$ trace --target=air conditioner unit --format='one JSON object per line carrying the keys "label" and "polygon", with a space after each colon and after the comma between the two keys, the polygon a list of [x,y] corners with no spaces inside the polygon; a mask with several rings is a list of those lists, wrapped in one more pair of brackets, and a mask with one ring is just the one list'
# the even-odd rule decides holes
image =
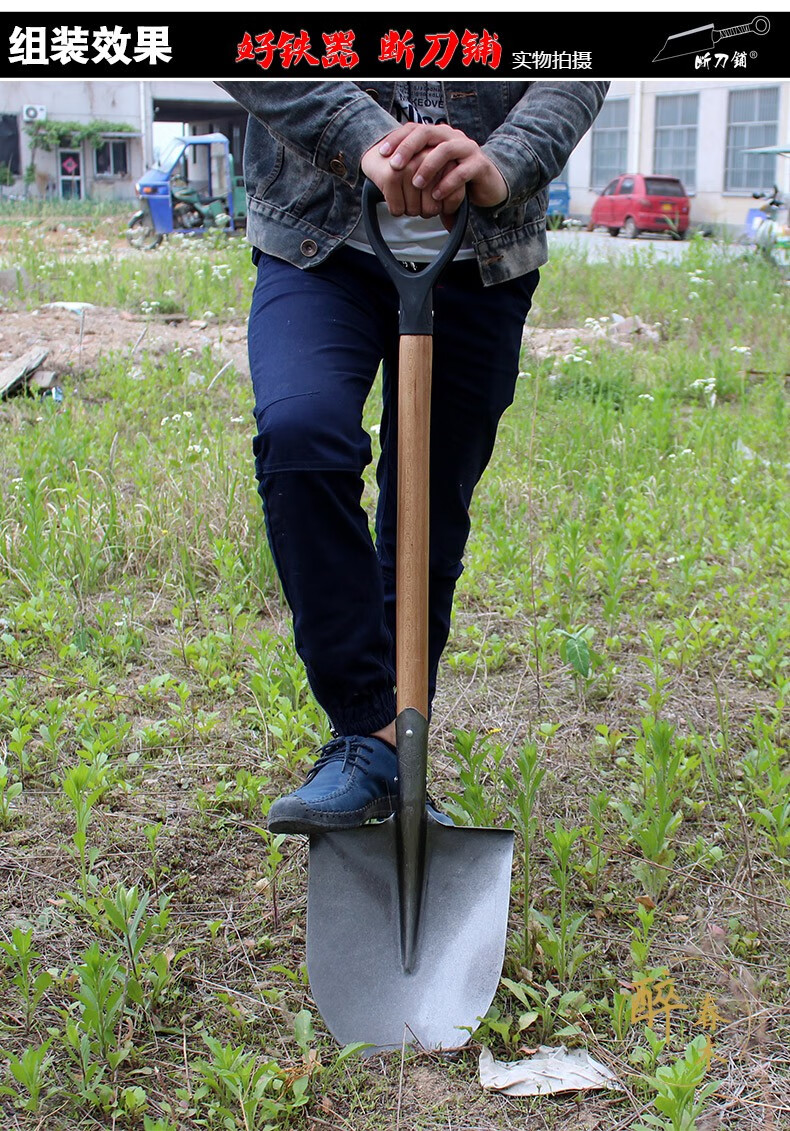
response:
{"label": "air conditioner unit", "polygon": [[22,107],[22,117],[24,122],[42,122],[47,120],[47,110],[46,106],[29,104]]}

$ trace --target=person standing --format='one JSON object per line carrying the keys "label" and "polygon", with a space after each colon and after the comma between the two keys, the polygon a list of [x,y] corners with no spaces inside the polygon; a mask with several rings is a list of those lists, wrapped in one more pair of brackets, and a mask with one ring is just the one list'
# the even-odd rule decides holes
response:
{"label": "person standing", "polygon": [[[429,700],[433,700],[439,661],[448,637],[454,590],[461,571],[473,492],[491,456],[500,417],[514,399],[523,327],[547,252],[545,216],[548,188],[601,108],[608,82],[295,82],[265,80],[219,83],[250,113],[243,164],[248,195],[248,235],[258,273],[249,316],[248,340],[257,427],[252,449],[271,551],[293,619],[294,635],[314,696],[328,715],[335,737],[322,748],[303,785],[271,804],[268,821],[272,832],[302,832],[347,828],[390,815],[397,801],[397,751],[395,747],[395,493],[397,422],[398,296],[369,245],[361,218],[361,192],[367,176],[385,197],[379,209],[381,230],[395,257],[418,270],[437,256],[465,193],[471,201],[469,227],[461,249],[435,288],[431,426],[429,612]],[[381,363],[383,396],[375,539],[361,504],[362,472],[372,457],[369,437],[362,427],[362,411]]]}

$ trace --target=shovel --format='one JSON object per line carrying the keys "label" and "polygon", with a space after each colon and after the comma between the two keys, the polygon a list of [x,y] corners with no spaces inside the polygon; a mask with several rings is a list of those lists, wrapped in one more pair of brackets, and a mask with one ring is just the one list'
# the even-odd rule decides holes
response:
{"label": "shovel", "polygon": [[770,22],[765,16],[757,16],[750,23],[732,26],[725,29],[715,29],[712,23],[669,36],[662,48],[653,60],[654,63],[662,60],[681,57],[685,55],[698,53],[703,54],[716,46],[723,39],[750,33],[765,35],[770,28]]}
{"label": "shovel", "polygon": [[396,597],[397,731],[399,799],[397,812],[384,821],[351,830],[313,834],[310,839],[307,916],[307,967],[313,998],[330,1032],[339,1043],[365,1042],[371,1052],[413,1044],[426,1050],[463,1046],[490,1005],[500,979],[505,947],[513,847],[513,831],[442,825],[426,811],[428,717],[428,580],[429,546],[428,487],[433,284],[460,246],[466,227],[469,203],[465,200],[441,253],[434,263],[416,274],[397,262],[381,235],[375,208],[383,196],[367,181],[363,193],[363,213],[370,244],[398,290],[400,305]]}

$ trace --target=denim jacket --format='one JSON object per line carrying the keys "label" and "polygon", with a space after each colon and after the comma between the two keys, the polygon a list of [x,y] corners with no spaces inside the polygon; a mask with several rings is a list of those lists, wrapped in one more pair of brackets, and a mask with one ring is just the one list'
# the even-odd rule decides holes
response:
{"label": "denim jacket", "polygon": [[[299,82],[261,80],[218,83],[250,114],[245,144],[244,171],[248,197],[248,239],[255,247],[304,269],[321,263],[352,231],[361,215],[362,154],[398,125],[392,112],[396,87],[395,82]],[[576,144],[591,126],[603,102],[608,82],[554,81],[444,82],[448,123],[475,140],[500,171],[508,187],[507,200],[493,208],[471,208],[470,229],[483,283],[489,285],[525,274],[547,262],[546,215],[549,182],[559,175]]]}

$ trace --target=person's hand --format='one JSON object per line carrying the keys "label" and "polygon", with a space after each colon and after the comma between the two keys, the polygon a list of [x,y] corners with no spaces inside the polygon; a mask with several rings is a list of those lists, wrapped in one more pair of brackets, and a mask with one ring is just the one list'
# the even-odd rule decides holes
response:
{"label": "person's hand", "polygon": [[395,145],[417,127],[415,123],[410,123],[396,130],[365,152],[360,163],[362,171],[381,190],[390,213],[395,216],[407,215],[428,218],[436,217],[443,209],[442,202],[432,196],[432,185],[427,183],[424,187],[415,186],[413,182],[422,161],[422,151],[418,151],[408,162],[393,165],[388,155],[395,151],[390,139],[397,138]]}
{"label": "person's hand", "polygon": [[411,183],[411,192],[419,192],[422,198],[427,193],[433,201],[439,203],[443,213],[454,213],[460,206],[465,190],[471,202],[482,207],[491,207],[504,201],[508,194],[507,184],[496,166],[483,152],[478,144],[461,131],[448,126],[410,123],[395,129],[373,148],[388,161],[391,171],[403,173],[403,180]]}

